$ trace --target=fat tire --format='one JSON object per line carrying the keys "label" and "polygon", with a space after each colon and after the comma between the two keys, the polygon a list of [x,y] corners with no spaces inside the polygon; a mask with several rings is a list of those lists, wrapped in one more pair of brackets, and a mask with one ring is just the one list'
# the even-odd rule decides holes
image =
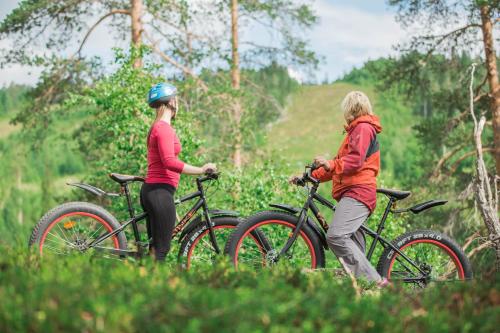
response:
{"label": "fat tire", "polygon": [[[295,215],[281,211],[269,210],[271,211],[265,211],[259,212],[247,218],[245,221],[238,225],[226,244],[224,252],[231,258],[231,263],[234,264],[234,260],[236,253],[236,248],[241,237],[251,228],[262,221],[271,220],[281,220],[292,224],[296,226],[299,218]],[[316,268],[325,268],[325,256],[324,249],[316,233],[308,226],[304,223],[302,230],[311,242],[316,258]]]}
{"label": "fat tire", "polygon": [[[409,243],[418,240],[431,240],[436,241],[444,245],[452,251],[457,257],[464,271],[464,276],[465,280],[473,278],[473,271],[469,260],[459,245],[450,237],[442,233],[430,230],[417,230],[415,231],[408,232],[393,240],[392,243],[396,248],[400,249]],[[378,261],[377,268],[378,273],[383,277],[387,277],[389,272],[390,265],[394,257],[397,253],[389,247],[386,247]]]}
{"label": "fat tire", "polygon": [[[191,247],[197,242],[195,242],[198,237],[208,230],[208,228],[205,221],[201,221],[197,227],[187,235],[183,239],[180,246],[178,254],[178,262],[185,268],[187,268],[187,254],[189,254]],[[211,219],[214,227],[223,226],[227,226],[235,228],[245,220],[235,217],[213,217]],[[262,243],[261,245],[266,249],[270,248],[269,242],[262,232],[258,231],[259,236]],[[224,248],[228,244],[224,244]]]}
{"label": "fat tire", "polygon": [[[37,223],[32,232],[28,245],[30,248],[39,243],[44,232],[50,225],[55,220],[64,215],[74,212],[86,212],[98,216],[108,223],[112,227],[113,231],[121,226],[117,219],[112,214],[102,207],[89,202],[69,202],[61,205],[57,206],[46,213]],[[123,231],[117,234],[119,246],[121,250],[127,250],[127,240],[124,232]]]}

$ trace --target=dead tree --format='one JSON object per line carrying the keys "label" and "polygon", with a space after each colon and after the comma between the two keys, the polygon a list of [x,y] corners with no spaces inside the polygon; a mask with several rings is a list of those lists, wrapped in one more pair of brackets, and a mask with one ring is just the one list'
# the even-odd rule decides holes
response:
{"label": "dead tree", "polygon": [[[474,122],[474,139],[476,154],[476,175],[474,181],[474,192],[477,205],[488,232],[490,242],[495,250],[496,258],[496,270],[500,273],[500,224],[498,214],[498,195],[497,184],[499,177],[495,175],[492,182],[489,176],[487,170],[483,157],[483,149],[481,137],[486,122],[486,118],[483,114],[478,121],[474,112],[474,96],[473,87],[475,64],[473,64],[471,69],[470,94],[470,112]],[[494,184],[492,191],[492,183]]]}

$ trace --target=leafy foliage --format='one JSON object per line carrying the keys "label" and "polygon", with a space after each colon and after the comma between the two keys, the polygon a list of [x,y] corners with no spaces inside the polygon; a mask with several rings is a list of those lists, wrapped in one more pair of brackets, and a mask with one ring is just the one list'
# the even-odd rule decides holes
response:
{"label": "leafy foliage", "polygon": [[21,85],[12,84],[0,90],[0,118],[8,113],[14,113],[19,112],[26,102],[26,91],[29,89],[25,86]]}
{"label": "leafy foliage", "polygon": [[98,332],[155,332],[159,331],[188,332],[211,331],[224,332],[244,331],[267,332],[351,332],[355,331],[376,332],[386,331],[427,332],[459,331],[464,332],[494,332],[499,324],[499,280],[435,285],[419,293],[404,291],[398,285],[374,295],[366,294],[358,299],[349,279],[340,279],[327,272],[304,273],[296,270],[270,270],[257,273],[252,271],[235,272],[224,262],[188,272],[180,271],[174,266],[155,266],[149,260],[139,263],[94,260],[85,257],[53,260],[35,257],[3,247],[0,262],[2,273],[0,277],[0,328],[1,332],[40,331],[63,332],[84,330]]}

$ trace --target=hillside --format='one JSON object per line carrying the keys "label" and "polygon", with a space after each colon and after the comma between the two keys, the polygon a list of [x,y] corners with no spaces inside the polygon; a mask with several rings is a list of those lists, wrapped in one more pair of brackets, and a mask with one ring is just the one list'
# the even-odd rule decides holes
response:
{"label": "hillside", "polygon": [[381,145],[382,165],[381,180],[395,186],[401,184],[399,177],[406,173],[407,169],[411,167],[410,162],[403,157],[410,155],[404,152],[416,149],[417,143],[411,132],[412,126],[416,123],[416,119],[412,116],[411,110],[402,103],[402,97],[376,94],[372,86],[362,86],[341,82],[328,85],[304,86],[297,92],[291,96],[289,104],[279,121],[271,125],[268,130],[268,150],[276,152],[290,162],[292,171],[299,171],[317,155],[334,156],[344,135],[344,126],[345,122],[340,107],[341,101],[348,92],[354,90],[361,90],[368,95],[373,105],[374,112],[380,117],[383,128],[383,132],[378,136]]}

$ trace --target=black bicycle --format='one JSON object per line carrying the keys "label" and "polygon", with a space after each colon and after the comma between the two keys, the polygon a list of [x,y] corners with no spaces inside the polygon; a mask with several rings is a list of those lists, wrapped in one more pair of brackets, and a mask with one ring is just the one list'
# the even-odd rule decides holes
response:
{"label": "black bicycle", "polygon": [[[305,187],[308,193],[307,199],[302,209],[283,204],[270,204],[278,210],[262,211],[248,218],[236,228],[226,245],[225,251],[230,257],[235,267],[246,266],[253,268],[269,267],[281,263],[314,269],[325,267],[325,249],[328,249],[325,236],[328,225],[318,209],[316,202],[334,211],[336,206],[316,192],[320,182],[311,175],[314,165],[310,165],[296,184]],[[411,231],[400,236],[391,242],[381,236],[389,213],[397,214],[408,212],[416,214],[433,207],[445,204],[446,200],[432,200],[404,209],[395,209],[396,202],[409,196],[412,192],[377,188],[377,192],[387,196],[389,201],[375,232],[363,224],[361,228],[365,233],[373,238],[366,257],[370,260],[378,243],[382,245],[384,249],[378,261],[377,270],[380,275],[391,280],[400,280],[422,287],[433,281],[463,280],[472,278],[472,270],[469,260],[456,242],[444,234],[430,230]],[[267,236],[266,241],[270,242],[270,247],[265,249],[265,260],[261,259],[261,248],[255,248],[253,237],[247,237],[257,232]],[[319,224],[314,223],[308,215],[310,210]]]}
{"label": "black bicycle", "polygon": [[[128,208],[130,219],[121,223],[109,212],[101,206],[86,202],[69,202],[56,207],[45,214],[36,225],[31,235],[29,246],[37,246],[39,253],[43,254],[47,251],[59,255],[70,255],[92,251],[96,254],[116,258],[130,256],[141,257],[149,252],[150,240],[142,241],[138,226],[138,222],[145,219],[148,213],[135,214],[129,188],[129,184],[133,182],[145,182],[143,177],[110,173],[110,178],[120,184],[120,193],[109,193],[91,185],[79,183],[67,184],[83,189],[99,197],[114,197],[125,196]],[[213,173],[196,178],[197,191],[176,200],[176,205],[197,198],[196,202],[174,228],[173,237],[177,235],[180,246],[178,254],[178,260],[184,267],[189,268],[194,264],[213,260],[215,256],[222,252],[220,244],[224,244],[233,230],[241,221],[237,212],[222,210],[209,210],[203,185],[204,182],[218,179],[218,174]],[[135,241],[135,247],[129,250],[125,230],[131,224]],[[265,236],[258,231],[251,233],[255,240],[266,242]],[[260,248],[268,247],[267,243],[257,244]],[[197,214],[201,208],[203,214]]]}

